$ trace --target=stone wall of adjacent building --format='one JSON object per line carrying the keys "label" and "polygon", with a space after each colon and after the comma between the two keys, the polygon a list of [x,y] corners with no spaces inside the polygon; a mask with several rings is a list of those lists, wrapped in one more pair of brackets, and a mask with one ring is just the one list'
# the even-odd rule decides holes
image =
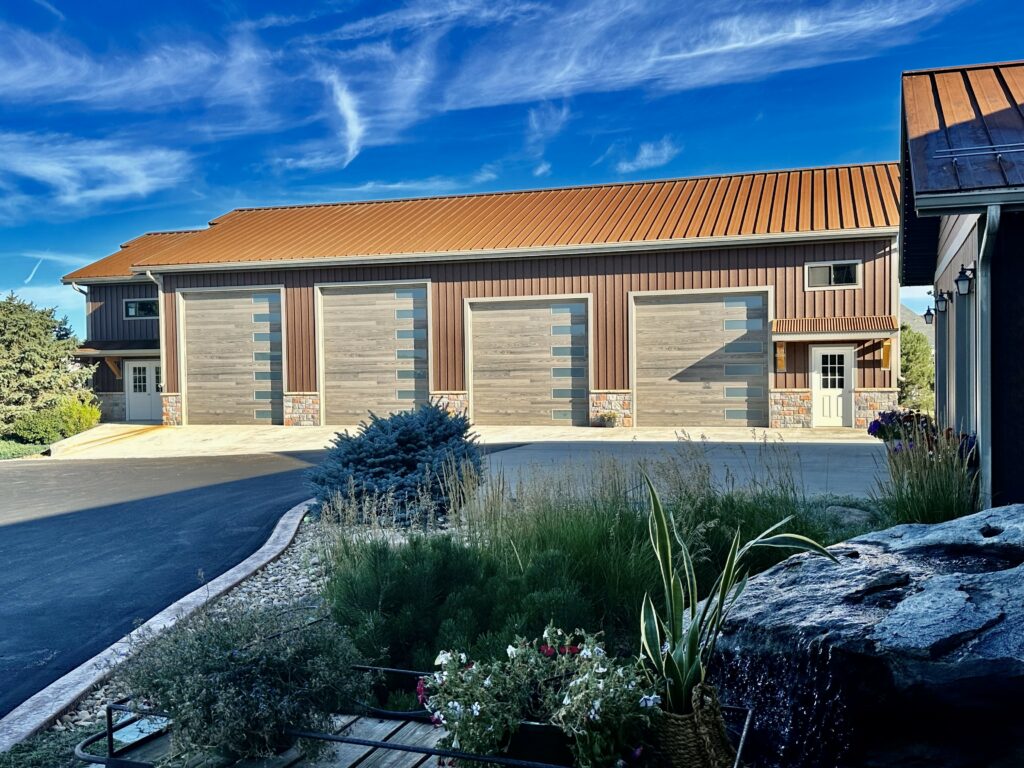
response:
{"label": "stone wall of adjacent building", "polygon": [[163,425],[180,426],[182,423],[182,399],[180,394],[174,394],[165,393],[161,394],[162,404]]}
{"label": "stone wall of adjacent building", "polygon": [[800,389],[798,390],[773,390],[769,392],[769,424],[771,428],[812,427],[812,397],[810,389]]}
{"label": "stone wall of adjacent building", "polygon": [[468,413],[469,403],[469,399],[468,392],[462,391],[452,391],[450,392],[435,392],[430,395],[431,402],[436,404],[450,414],[457,415],[463,415]]}
{"label": "stone wall of adjacent building", "polygon": [[124,392],[95,392],[100,409],[102,422],[122,422],[126,420],[126,402]]}
{"label": "stone wall of adjacent building", "polygon": [[283,398],[283,425],[288,426],[320,426],[320,398],[318,393],[284,393]]}
{"label": "stone wall of adjacent building", "polygon": [[627,427],[633,427],[633,398],[632,391],[614,390],[606,391],[591,391],[589,397],[589,421],[592,426],[604,426],[599,422],[603,414],[614,414],[616,418],[616,426]]}
{"label": "stone wall of adjacent building", "polygon": [[860,429],[866,429],[879,412],[893,409],[898,407],[898,390],[856,390],[854,397],[854,427]]}

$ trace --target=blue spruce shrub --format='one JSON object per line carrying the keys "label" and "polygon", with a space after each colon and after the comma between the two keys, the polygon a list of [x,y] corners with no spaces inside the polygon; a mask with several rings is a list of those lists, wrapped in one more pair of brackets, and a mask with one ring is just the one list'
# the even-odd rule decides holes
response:
{"label": "blue spruce shrub", "polygon": [[355,434],[338,433],[324,461],[309,472],[309,478],[317,493],[317,500],[322,504],[339,495],[346,498],[352,494],[357,502],[367,497],[378,498],[390,495],[398,509],[414,518],[420,501],[427,495],[438,513],[446,513],[450,505],[448,480],[464,481],[467,471],[479,476],[481,468],[481,456],[467,416],[450,414],[435,403],[383,417],[371,413],[368,422],[363,421]]}

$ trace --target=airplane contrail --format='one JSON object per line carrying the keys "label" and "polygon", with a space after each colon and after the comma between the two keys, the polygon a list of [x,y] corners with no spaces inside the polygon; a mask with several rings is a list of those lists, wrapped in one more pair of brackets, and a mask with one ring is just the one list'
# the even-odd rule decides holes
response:
{"label": "airplane contrail", "polygon": [[39,259],[31,271],[28,276],[24,281],[26,285],[30,283],[36,274],[36,273],[43,262],[43,259]]}

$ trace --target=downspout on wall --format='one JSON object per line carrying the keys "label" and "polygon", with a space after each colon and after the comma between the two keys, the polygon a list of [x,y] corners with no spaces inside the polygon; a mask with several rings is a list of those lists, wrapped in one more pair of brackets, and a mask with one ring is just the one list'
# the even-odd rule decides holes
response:
{"label": "downspout on wall", "polygon": [[145,276],[157,285],[158,293],[157,299],[158,311],[157,319],[158,323],[159,352],[160,366],[160,381],[159,392],[163,404],[163,397],[164,385],[167,369],[165,359],[165,336],[164,313],[163,309],[164,301],[163,275],[154,275],[152,271],[146,269]]}
{"label": "downspout on wall", "polygon": [[1000,225],[1001,206],[992,205],[987,208],[983,235],[978,260],[976,284],[977,288],[978,340],[978,377],[976,389],[977,417],[977,444],[979,452],[980,475],[979,500],[982,509],[990,507],[992,500],[992,448],[991,444],[992,426],[991,385],[991,264]]}

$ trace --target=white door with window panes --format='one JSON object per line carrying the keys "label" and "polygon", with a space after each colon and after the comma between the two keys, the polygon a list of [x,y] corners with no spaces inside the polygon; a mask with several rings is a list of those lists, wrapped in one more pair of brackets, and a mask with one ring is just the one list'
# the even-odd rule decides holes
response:
{"label": "white door with window panes", "polygon": [[123,369],[126,393],[126,417],[128,421],[147,422],[162,422],[161,394],[162,389],[161,368],[158,360],[137,360],[125,362]]}
{"label": "white door with window panes", "polygon": [[816,346],[811,348],[812,376],[812,418],[814,427],[853,427],[853,401],[855,353],[855,347]]}

